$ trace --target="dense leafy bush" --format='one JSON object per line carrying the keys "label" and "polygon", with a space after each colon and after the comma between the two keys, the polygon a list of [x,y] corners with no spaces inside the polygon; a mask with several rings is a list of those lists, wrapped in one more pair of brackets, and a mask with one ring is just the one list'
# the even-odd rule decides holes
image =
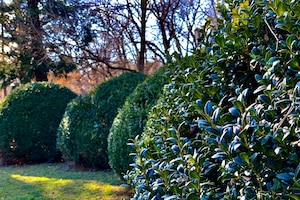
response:
{"label": "dense leafy bush", "polygon": [[68,104],[67,108],[58,130],[58,138],[57,142],[58,148],[62,151],[64,156],[74,161],[78,164],[98,169],[109,169],[107,147],[107,140],[110,128],[114,118],[117,114],[118,109],[123,105],[126,98],[135,88],[138,84],[144,80],[144,75],[137,73],[126,73],[122,75],[111,79],[101,84],[92,91],[89,96],[79,97]]}
{"label": "dense leafy bush", "polygon": [[27,84],[14,89],[5,99],[1,104],[0,117],[0,148],[3,152],[4,160],[9,163],[14,162],[37,162],[52,161],[57,156],[56,143],[56,131],[65,110],[67,103],[77,95],[66,88],[61,86],[44,82],[42,83]]}
{"label": "dense leafy bush", "polygon": [[104,149],[106,146],[106,138],[99,137],[98,127],[100,126],[99,122],[98,109],[91,101],[90,96],[79,96],[71,101],[67,106],[66,110],[59,126],[57,134],[57,146],[63,154],[65,160],[71,160],[75,161],[75,163],[89,167],[103,169],[108,169],[108,160],[106,150]]}
{"label": "dense leafy bush", "polygon": [[118,112],[118,109],[122,107],[128,95],[131,94],[138,84],[144,81],[145,75],[138,73],[125,73],[120,76],[111,79],[101,84],[89,93],[94,104],[99,108],[100,116],[101,129],[100,133],[107,136],[108,134],[114,119]]}
{"label": "dense leafy bush", "polygon": [[133,165],[134,169],[125,177],[136,187],[136,193],[134,199],[160,199],[164,198],[177,199],[298,199],[300,191],[299,163],[300,155],[299,135],[300,71],[299,61],[300,49],[299,35],[300,29],[300,6],[299,1],[226,1],[219,6],[219,11],[223,18],[218,21],[218,28],[213,32],[203,30],[203,37],[198,51],[191,57],[177,60],[170,65],[170,82],[164,91],[164,96],[154,108],[148,121],[142,138],[135,141],[137,159]]}
{"label": "dense leafy bush", "polygon": [[143,131],[144,126],[148,118],[148,114],[151,108],[153,107],[162,91],[163,87],[166,82],[166,77],[164,68],[162,68],[154,74],[148,77],[143,83],[139,84],[132,94],[128,96],[122,108],[118,113],[112,125],[108,139],[108,148],[109,160],[111,168],[115,170],[121,179],[128,169],[129,171],[129,165],[133,162],[133,158],[129,155],[133,151],[133,147],[126,146],[130,139],[134,139],[138,135],[140,135]]}

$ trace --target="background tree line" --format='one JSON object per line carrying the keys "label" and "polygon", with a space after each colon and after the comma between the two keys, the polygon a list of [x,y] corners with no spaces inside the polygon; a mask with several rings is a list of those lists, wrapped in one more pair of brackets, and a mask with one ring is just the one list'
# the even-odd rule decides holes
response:
{"label": "background tree line", "polygon": [[64,75],[73,70],[78,69],[81,75],[92,79],[112,76],[120,71],[138,71],[142,73],[147,73],[154,63],[159,66],[168,60],[168,56],[174,52],[181,54],[186,54],[192,51],[197,45],[197,27],[201,26],[203,18],[210,16],[216,19],[214,1],[196,0],[130,0],[119,1],[97,0],[86,1],[82,0],[15,0],[9,1],[1,0],[0,18],[1,28],[1,44],[0,71],[1,87],[4,88],[15,82],[25,83],[32,81],[47,81],[49,71],[56,76]]}

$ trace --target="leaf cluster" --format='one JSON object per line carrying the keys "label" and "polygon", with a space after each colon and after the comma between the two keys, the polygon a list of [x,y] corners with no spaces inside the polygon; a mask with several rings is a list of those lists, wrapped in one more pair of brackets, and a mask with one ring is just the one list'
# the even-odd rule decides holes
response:
{"label": "leaf cluster", "polygon": [[300,191],[299,166],[299,94],[300,90],[299,61],[300,48],[299,35],[300,28],[299,17],[300,5],[298,1],[244,1],[226,1],[219,5],[219,13],[223,16],[218,21],[218,28],[214,32],[207,29],[201,29],[203,37],[198,50],[193,56],[175,59],[169,66],[169,84],[165,87],[163,96],[153,108],[142,137],[138,138],[134,141],[136,161],[132,165],[133,169],[124,177],[135,187],[135,194],[134,199],[285,199],[298,198]]}

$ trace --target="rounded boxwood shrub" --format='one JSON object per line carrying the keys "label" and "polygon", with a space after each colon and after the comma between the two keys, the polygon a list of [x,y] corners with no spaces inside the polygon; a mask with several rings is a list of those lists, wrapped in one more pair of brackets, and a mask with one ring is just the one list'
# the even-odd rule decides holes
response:
{"label": "rounded boxwood shrub", "polygon": [[165,68],[162,68],[152,75],[146,78],[144,82],[138,85],[134,91],[128,97],[125,102],[123,107],[119,110],[118,114],[115,118],[109,133],[108,142],[108,146],[109,162],[112,169],[122,178],[125,173],[129,170],[129,164],[133,163],[133,158],[129,154],[133,151],[133,147],[127,145],[129,141],[142,133],[145,124],[148,118],[148,114],[150,110],[156,102],[159,96],[162,92],[163,87],[166,82]]}
{"label": "rounded boxwood shrub", "polygon": [[135,168],[125,177],[136,187],[134,199],[294,199],[298,199],[300,191],[300,174],[299,115],[300,95],[299,54],[300,50],[299,33],[299,13],[300,5],[298,1],[229,1],[225,0],[219,7],[222,18],[218,20],[218,29],[212,32],[204,30],[199,49],[193,56],[170,63],[170,82],[164,91],[164,97],[160,98],[157,104],[152,111],[142,136],[134,141],[136,149],[136,161],[131,165]]}
{"label": "rounded boxwood shrub", "polygon": [[13,90],[4,100],[1,105],[0,114],[0,148],[3,153],[3,158],[5,162],[10,163],[20,162],[31,163],[50,161],[54,161],[57,155],[56,144],[56,133],[57,129],[66,107],[67,103],[77,95],[67,88],[59,85],[45,82],[36,83],[23,85]]}
{"label": "rounded boxwood shrub", "polygon": [[99,137],[99,115],[98,109],[92,102],[90,96],[79,96],[74,99],[68,104],[65,112],[62,119],[57,132],[57,147],[62,153],[65,160],[73,160],[77,164],[98,169],[104,169],[108,168],[108,160],[106,150],[104,149],[106,146],[106,138]]}
{"label": "rounded boxwood shrub", "polygon": [[128,72],[116,77],[112,78],[93,89],[89,94],[92,98],[93,103],[100,109],[101,131],[103,134],[108,135],[109,131],[114,119],[118,112],[118,109],[122,107],[125,101],[127,96],[133,92],[133,91],[139,83],[143,82],[146,76],[142,74],[133,72]]}
{"label": "rounded boxwood shrub", "polygon": [[114,118],[117,114],[118,109],[122,107],[127,96],[134,90],[136,86],[144,80],[145,76],[139,73],[125,73],[117,77],[112,78],[104,82],[91,91],[87,97],[80,97],[69,103],[68,108],[67,108],[58,130],[58,138],[57,142],[58,148],[62,151],[64,156],[76,162],[77,164],[98,169],[109,169],[107,147],[107,140],[110,128]]}

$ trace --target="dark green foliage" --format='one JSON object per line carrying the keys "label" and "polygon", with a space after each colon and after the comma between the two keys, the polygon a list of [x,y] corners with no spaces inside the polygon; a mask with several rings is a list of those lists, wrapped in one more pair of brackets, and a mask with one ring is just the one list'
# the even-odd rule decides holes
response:
{"label": "dark green foliage", "polygon": [[133,139],[138,135],[140,135],[143,131],[144,126],[148,118],[148,114],[150,110],[156,102],[159,96],[162,92],[163,87],[166,82],[165,68],[162,68],[154,74],[148,77],[143,83],[139,84],[132,94],[130,94],[125,102],[124,106],[120,110],[115,118],[111,128],[108,140],[108,147],[109,159],[111,168],[115,170],[120,177],[123,178],[123,176],[129,168],[129,164],[133,163],[133,159],[130,155],[131,152],[133,152],[133,147],[127,145],[128,142]]}
{"label": "dark green foliage", "polygon": [[91,101],[90,96],[79,96],[70,102],[67,107],[64,115],[58,129],[57,146],[63,154],[64,158],[67,160],[72,160],[81,165],[101,169],[105,169],[109,168],[108,163],[108,159],[106,151],[106,138],[99,137],[99,127],[101,126],[99,122],[99,110]]}
{"label": "dark green foliage", "polygon": [[300,179],[299,174],[300,148],[299,141],[300,69],[299,65],[300,45],[299,39],[300,31],[299,15],[300,5],[299,1],[225,1],[219,8],[223,18],[218,21],[218,29],[213,32],[203,30],[203,39],[197,52],[191,57],[176,60],[169,65],[170,82],[164,91],[164,98],[160,98],[153,110],[142,137],[134,142],[136,147],[136,162],[132,165],[134,169],[125,177],[135,186],[136,192],[134,199],[247,199],[298,199],[300,194]]}
{"label": "dark green foliage", "polygon": [[58,139],[57,144],[65,157],[68,157],[73,160],[78,164],[98,169],[109,169],[107,147],[107,140],[110,128],[114,118],[117,114],[118,109],[122,107],[127,96],[134,90],[136,86],[144,80],[145,76],[138,73],[126,73],[120,76],[115,77],[101,84],[92,91],[88,97],[79,97],[70,102],[59,127],[58,132]]}
{"label": "dark green foliage", "polygon": [[14,89],[11,94],[7,96],[1,105],[0,116],[0,148],[4,153],[4,159],[7,163],[20,162],[24,162],[28,163],[35,162],[53,161],[57,155],[56,144],[56,133],[57,129],[66,107],[67,103],[77,95],[75,94],[65,87],[50,83],[43,82],[39,83],[27,84]]}
{"label": "dark green foliage", "polygon": [[99,120],[101,125],[100,136],[100,138],[103,133],[103,138],[107,138],[110,129],[114,119],[118,112],[118,109],[122,107],[128,95],[132,93],[138,84],[144,81],[145,75],[138,73],[125,73],[120,76],[111,79],[101,84],[92,91],[91,91],[90,95],[94,104],[99,108],[99,112],[100,116]]}

